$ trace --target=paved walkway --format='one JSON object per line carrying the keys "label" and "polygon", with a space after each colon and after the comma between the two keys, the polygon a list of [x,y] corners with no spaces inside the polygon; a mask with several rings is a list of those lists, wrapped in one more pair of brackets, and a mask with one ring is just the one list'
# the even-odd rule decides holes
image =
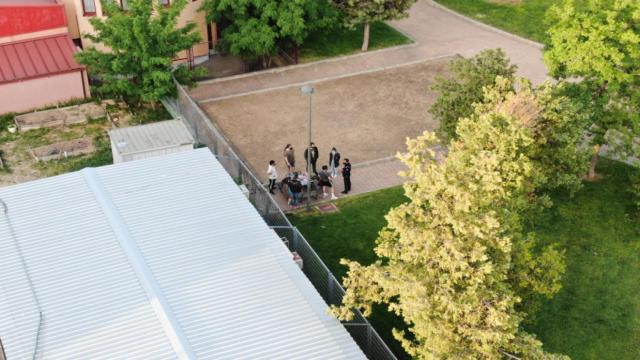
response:
{"label": "paved walkway", "polygon": [[[394,158],[389,158],[364,164],[354,164],[351,177],[352,183],[352,190],[347,196],[356,195],[394,186],[400,185],[404,182],[404,178],[400,177],[398,173],[406,168],[400,161]],[[281,208],[285,211],[293,210],[287,203],[287,196],[277,191],[273,197]],[[343,183],[343,179],[339,176],[335,182],[335,193],[337,197],[341,198],[347,195],[339,193],[344,190]],[[330,201],[329,195],[326,199],[321,197],[316,201],[312,201],[313,206],[314,205]],[[305,206],[304,201],[301,207]]]}
{"label": "paved walkway", "polygon": [[430,0],[419,0],[412,8],[409,18],[394,22],[391,24],[415,40],[414,44],[311,63],[270,70],[203,82],[190,92],[194,99],[203,102],[292,86],[339,78],[432,59],[457,55],[472,56],[485,48],[502,48],[519,68],[519,74],[528,77],[535,83],[541,83],[546,77],[546,69],[542,61],[542,46],[532,42],[476,22],[446,9]]}

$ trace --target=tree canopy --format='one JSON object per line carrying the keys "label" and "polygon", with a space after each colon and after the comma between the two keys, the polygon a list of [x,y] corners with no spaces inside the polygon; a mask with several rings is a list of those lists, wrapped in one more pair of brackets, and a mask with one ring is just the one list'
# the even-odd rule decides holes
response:
{"label": "tree canopy", "polygon": [[262,58],[266,60],[278,53],[278,46],[295,45],[301,45],[312,30],[328,26],[333,20],[333,14],[330,3],[326,0],[206,0],[201,8],[206,14],[208,21],[223,22],[229,25],[222,32],[221,46],[229,53],[251,59],[256,58]]}
{"label": "tree canopy", "polygon": [[181,51],[189,49],[200,40],[199,34],[195,32],[195,25],[190,23],[183,27],[177,27],[177,19],[186,4],[186,0],[171,1],[169,6],[160,5],[156,0],[128,0],[129,9],[125,12],[113,1],[107,0],[102,2],[103,10],[109,16],[105,18],[94,17],[89,20],[95,31],[95,35],[85,34],[93,43],[104,45],[109,49],[103,51],[91,46],[75,56],[79,62],[86,65],[91,73],[99,78],[98,93],[104,96],[114,96],[135,107],[145,103],[154,103],[167,96],[175,96],[176,89],[173,79],[173,74],[182,81],[188,82],[200,73],[189,69],[184,65],[174,66],[173,62]]}
{"label": "tree canopy", "polygon": [[345,25],[352,28],[358,25],[364,24],[364,32],[362,50],[364,51],[368,50],[369,41],[370,23],[377,21],[385,21],[396,20],[408,16],[408,11],[417,0],[333,0],[334,4],[342,12]]}
{"label": "tree canopy", "polygon": [[440,94],[434,104],[430,107],[429,111],[440,124],[437,133],[441,140],[446,143],[455,138],[458,119],[470,116],[473,112],[473,104],[481,102],[484,96],[483,87],[493,86],[498,76],[513,80],[517,67],[511,63],[502,49],[491,49],[483,51],[471,58],[462,58],[451,61],[449,66],[450,76],[446,77],[438,77],[432,89]]}
{"label": "tree canopy", "polygon": [[[572,97],[583,106],[584,113],[589,115],[592,125],[589,129],[594,150],[590,177],[594,176],[599,147],[606,143],[616,151],[628,154],[633,150],[633,140],[640,132],[640,2],[633,0],[590,0],[580,8],[576,7],[573,1],[569,0],[559,6],[552,7],[549,14],[553,25],[549,31],[550,39],[544,57],[552,75],[559,79],[570,78],[576,80],[569,90]],[[610,134],[615,137],[607,139]]]}
{"label": "tree canopy", "polygon": [[409,202],[391,210],[386,217],[388,224],[379,234],[375,251],[380,260],[368,266],[343,259],[350,271],[344,281],[347,290],[341,307],[332,309],[340,318],[349,319],[353,306],[370,315],[373,303],[383,303],[404,319],[412,335],[394,330],[394,334],[410,355],[418,359],[468,358],[479,359],[525,358],[530,359],[560,359],[561,355],[546,354],[534,336],[523,331],[520,325],[537,298],[551,296],[561,289],[560,280],[565,268],[562,252],[552,245],[541,246],[533,234],[524,232],[525,217],[550,203],[543,189],[579,184],[581,169],[572,167],[573,160],[557,168],[571,171],[557,178],[544,164],[562,162],[560,158],[551,158],[552,152],[543,156],[543,148],[558,140],[563,153],[577,152],[580,133],[571,131],[563,138],[552,129],[570,125],[575,109],[571,101],[556,94],[556,87],[548,84],[535,90],[525,81],[516,90],[508,79],[498,78],[495,86],[486,89],[483,103],[476,106],[471,116],[459,120],[456,139],[451,142],[446,158],[439,164],[432,149],[439,142],[434,133],[426,132],[416,139],[408,140],[408,152],[400,157],[407,166],[405,192]]}

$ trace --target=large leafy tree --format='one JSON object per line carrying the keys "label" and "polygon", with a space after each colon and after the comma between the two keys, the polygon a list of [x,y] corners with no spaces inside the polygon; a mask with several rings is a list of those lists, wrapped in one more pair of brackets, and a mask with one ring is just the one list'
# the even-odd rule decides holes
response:
{"label": "large leafy tree", "polygon": [[89,20],[95,31],[95,35],[85,34],[87,38],[108,48],[105,52],[92,46],[77,55],[78,62],[86,65],[91,73],[99,78],[98,93],[119,98],[134,106],[157,103],[163,97],[175,95],[176,88],[173,79],[173,74],[182,81],[187,82],[200,73],[189,69],[184,65],[174,65],[172,61],[178,57],[179,52],[189,49],[199,41],[199,35],[194,31],[195,25],[190,23],[183,27],[177,27],[177,19],[186,4],[186,0],[171,1],[171,5],[163,6],[154,0],[128,0],[129,9],[125,12],[112,0],[102,1],[103,10],[108,16],[104,18],[93,17]]}
{"label": "large leafy tree", "polygon": [[367,51],[369,46],[370,30],[370,23],[377,21],[387,21],[400,19],[408,16],[408,11],[417,0],[333,0],[338,9],[343,13],[345,25],[351,28],[364,24],[364,30],[362,47],[362,51]]}
{"label": "large leafy tree", "polygon": [[265,67],[269,65],[271,57],[278,53],[278,47],[292,45],[297,46],[301,45],[312,30],[328,26],[333,20],[334,14],[328,0],[206,0],[201,8],[206,14],[208,21],[223,22],[230,24],[222,32],[221,46],[231,54],[241,56],[248,59],[261,58]]}
{"label": "large leafy tree", "polygon": [[450,76],[438,78],[432,89],[440,94],[429,110],[439,123],[438,135],[443,142],[447,143],[456,137],[456,130],[458,119],[470,116],[473,112],[473,105],[483,100],[483,91],[484,87],[495,85],[495,81],[498,76],[513,80],[517,67],[511,63],[502,49],[492,49],[483,51],[471,58],[461,58],[451,61],[449,66]]}
{"label": "large leafy tree", "polygon": [[594,177],[600,148],[604,143],[619,153],[630,155],[633,149],[633,142],[640,130],[640,2],[636,0],[591,0],[577,8],[572,0],[568,0],[561,6],[553,7],[550,11],[551,20],[554,25],[549,30],[550,39],[544,57],[547,65],[554,76],[558,78],[572,78],[576,80],[569,90],[571,95],[583,106],[583,110],[591,118],[590,138],[593,149],[591,167],[588,173],[590,178]]}
{"label": "large leafy tree", "polygon": [[[542,168],[547,159],[540,157],[540,147],[554,139],[551,128],[568,121],[574,110],[572,103],[566,98],[549,99],[554,90],[550,84],[535,92],[526,82],[515,93],[508,79],[500,78],[495,87],[487,89],[485,101],[467,118],[461,119],[457,128],[457,139],[452,141],[446,159],[439,164],[432,149],[439,139],[430,132],[408,142],[408,152],[400,157],[407,166],[405,189],[409,202],[391,210],[386,217],[389,225],[380,232],[375,251],[380,260],[369,266],[363,266],[353,261],[342,260],[350,269],[344,283],[347,288],[342,307],[333,309],[340,318],[348,319],[351,315],[350,309],[356,307],[370,315],[373,303],[384,303],[407,323],[411,336],[396,330],[394,334],[411,356],[420,359],[556,359],[565,357],[546,353],[534,336],[523,331],[520,324],[527,315],[528,305],[537,297],[551,296],[559,290],[564,266],[562,253],[553,246],[541,247],[533,235],[524,232],[525,216],[550,202],[541,189],[555,186],[549,170]],[[567,135],[573,139],[559,146],[567,151],[577,148],[580,135]],[[573,177],[579,178],[579,172],[574,170]]]}

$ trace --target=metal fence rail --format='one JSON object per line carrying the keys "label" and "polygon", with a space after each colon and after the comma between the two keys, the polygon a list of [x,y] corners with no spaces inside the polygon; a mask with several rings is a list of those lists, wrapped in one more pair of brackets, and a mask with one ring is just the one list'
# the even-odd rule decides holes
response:
{"label": "metal fence rail", "polygon": [[[176,82],[178,90],[178,98],[163,101],[171,112],[182,117],[191,128],[197,142],[208,147],[217,158],[225,169],[236,181],[240,185],[245,185],[249,192],[249,199],[268,225],[280,236],[286,241],[290,250],[298,253],[303,261],[303,271],[307,277],[327,303],[331,305],[340,305],[345,292],[341,285],[309,244],[302,234],[292,225],[270,195],[267,190],[236,152],[225,137],[212,123],[207,116],[193,100],[182,86]],[[354,320],[342,323],[368,358],[374,360],[396,360],[395,356],[363,315],[359,311],[354,309]]]}

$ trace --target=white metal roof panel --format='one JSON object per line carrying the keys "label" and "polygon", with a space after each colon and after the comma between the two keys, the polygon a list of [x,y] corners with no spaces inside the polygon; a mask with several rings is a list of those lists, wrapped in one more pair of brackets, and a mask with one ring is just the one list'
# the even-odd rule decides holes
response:
{"label": "white metal roof panel", "polygon": [[[339,322],[326,313],[326,304],[292,260],[289,251],[241,193],[236,184],[206,148],[95,169],[94,175],[126,230],[167,303],[166,311],[177,321],[177,327],[198,359],[363,359],[364,355]],[[87,184],[85,171],[0,189],[0,199],[5,200],[44,314],[38,358],[65,359],[89,354],[91,359],[176,358],[170,339],[141,282],[146,280],[136,275],[101,206]],[[10,296],[0,296],[0,335],[8,354],[28,354],[37,313],[13,250],[0,248],[0,271],[4,276],[0,285]],[[0,218],[0,239],[8,236],[7,227]],[[18,324],[8,319],[17,315],[25,319]],[[13,336],[9,351],[4,336]],[[4,240],[0,246],[12,245]]]}
{"label": "white metal roof panel", "polygon": [[182,145],[194,144],[194,140],[191,134],[182,120],[176,119],[135,126],[120,128],[115,128],[108,131],[111,140],[114,145],[117,152],[123,155],[181,146]]}

